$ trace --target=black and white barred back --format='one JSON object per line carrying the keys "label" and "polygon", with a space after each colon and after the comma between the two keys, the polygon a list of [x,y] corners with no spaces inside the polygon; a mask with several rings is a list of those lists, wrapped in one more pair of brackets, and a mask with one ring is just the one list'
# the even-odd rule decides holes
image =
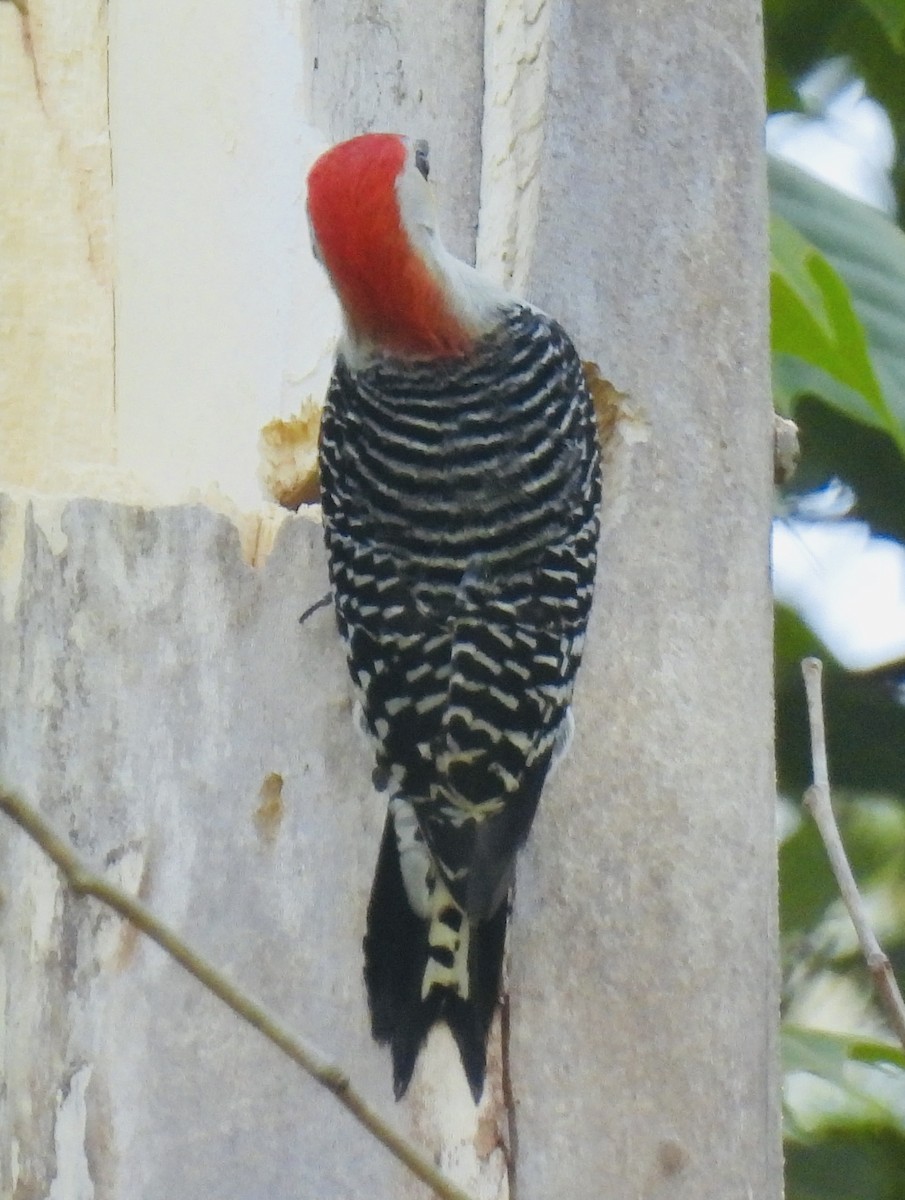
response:
{"label": "black and white barred back", "polygon": [[421,1042],[434,1019],[446,1019],[458,1042],[472,1089],[478,1095],[483,1081],[486,1036],[498,993],[508,894],[515,852],[527,835],[553,754],[567,739],[571,693],[582,651],[594,580],[600,494],[600,465],[594,415],[578,356],[559,324],[528,306],[513,304],[467,358],[417,362],[383,359],[355,373],[339,358],[323,415],[320,450],[324,523],[337,619],[377,755],[377,775],[391,787],[391,805],[369,912],[366,971],[375,1037],[393,1044],[397,1096],[405,1091]]}

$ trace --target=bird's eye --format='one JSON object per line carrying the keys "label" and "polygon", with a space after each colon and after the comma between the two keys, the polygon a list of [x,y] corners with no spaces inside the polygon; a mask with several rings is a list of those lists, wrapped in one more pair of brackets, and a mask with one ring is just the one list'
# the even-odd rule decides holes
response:
{"label": "bird's eye", "polygon": [[427,140],[419,140],[415,142],[415,166],[426,181],[429,177],[429,146]]}

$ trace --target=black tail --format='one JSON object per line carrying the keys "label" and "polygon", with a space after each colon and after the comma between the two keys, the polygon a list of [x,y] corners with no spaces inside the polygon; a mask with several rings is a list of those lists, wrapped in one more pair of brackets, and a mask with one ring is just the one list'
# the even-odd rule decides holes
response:
{"label": "black tail", "polygon": [[381,1044],[389,1043],[393,1060],[395,1097],[400,1100],[409,1085],[419,1051],[432,1025],[439,1020],[446,1021],[456,1042],[475,1103],[479,1101],[485,1078],[487,1036],[499,996],[508,908],[504,902],[491,918],[471,928],[468,959],[469,997],[465,1000],[451,988],[435,986],[422,1000],[422,984],[431,955],[428,940],[429,922],[413,911],[404,886],[393,819],[389,814],[384,829],[367,915],[367,932],[364,942],[364,974],[371,1014],[372,1035]]}

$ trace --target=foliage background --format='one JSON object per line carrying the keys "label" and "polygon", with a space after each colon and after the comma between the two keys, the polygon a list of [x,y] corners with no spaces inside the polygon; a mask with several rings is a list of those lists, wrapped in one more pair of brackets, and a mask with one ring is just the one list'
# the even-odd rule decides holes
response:
{"label": "foliage background", "polygon": [[[785,1058],[786,1182],[788,1200],[900,1200],[905,1194],[905,1061],[871,995],[867,976],[814,826],[802,817],[800,798],[810,779],[810,752],[799,660],[807,653],[823,657],[831,776],[844,839],[877,930],[901,982],[905,977],[905,662],[883,663],[868,671],[848,671],[819,640],[802,616],[778,604],[776,618],[777,757],[780,798],[780,909],[784,952],[783,1041]],[[765,0],[768,102],[770,113],[809,112],[798,88],[810,71],[836,56],[845,56],[849,78],[859,76],[889,116],[898,146],[891,176],[900,223],[775,158],[770,165],[772,224],[772,303],[775,405],[799,424],[802,454],[799,470],[780,495],[780,517],[794,530],[813,520],[868,524],[871,533],[905,544],[905,235],[901,226],[905,191],[905,0]],[[807,503],[807,496],[833,485],[851,501],[818,518]]]}

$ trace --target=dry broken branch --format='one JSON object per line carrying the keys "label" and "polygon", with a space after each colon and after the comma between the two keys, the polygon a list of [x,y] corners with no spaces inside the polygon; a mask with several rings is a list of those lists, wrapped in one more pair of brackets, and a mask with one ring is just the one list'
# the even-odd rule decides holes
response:
{"label": "dry broken branch", "polygon": [[139,901],[85,865],[64,838],[60,837],[32,806],[11,792],[0,789],[0,808],[53,860],[74,892],[83,896],[92,896],[109,906],[152,940],[243,1020],[254,1028],[333,1095],[361,1124],[419,1179],[430,1187],[441,1200],[471,1200],[468,1194],[444,1176],[426,1156],[387,1124],[371,1106],[353,1089],[346,1073],[337,1066],[327,1062],[193,949]]}
{"label": "dry broken branch", "polygon": [[801,661],[806,691],[811,735],[814,784],[805,792],[804,800],[813,815],[825,845],[830,863],[844,902],[852,919],[874,986],[892,1027],[905,1048],[905,1005],[888,957],[882,949],[870,924],[865,907],[845,852],[831,803],[822,694],[822,661],[810,656]]}

